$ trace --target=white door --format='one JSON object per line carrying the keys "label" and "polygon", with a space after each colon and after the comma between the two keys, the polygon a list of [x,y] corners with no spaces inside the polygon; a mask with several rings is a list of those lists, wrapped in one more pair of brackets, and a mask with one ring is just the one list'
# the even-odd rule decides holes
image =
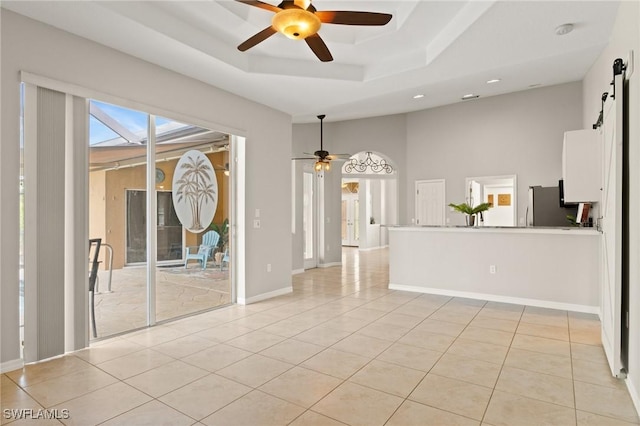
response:
{"label": "white door", "polygon": [[342,221],[341,225],[342,243],[343,246],[359,246],[359,196],[358,192],[353,194],[343,194],[342,199]]}
{"label": "white door", "polygon": [[426,180],[422,181],[416,181],[416,199],[415,204],[416,208],[415,215],[417,225],[445,225],[445,217],[446,213],[445,208],[445,180]]}
{"label": "white door", "polygon": [[308,269],[317,267],[317,263],[316,240],[317,236],[316,217],[316,203],[315,186],[316,182],[315,177],[315,173],[311,172],[303,172],[303,229],[304,251],[303,255],[304,259],[304,268]]}
{"label": "white door", "polygon": [[622,268],[622,175],[623,129],[622,125],[623,113],[623,76],[618,74],[615,78],[615,100],[610,97],[605,101],[603,112],[604,118],[601,130],[603,141],[603,190],[601,210],[602,248],[602,328],[601,339],[613,375],[619,377],[621,370],[621,316]]}

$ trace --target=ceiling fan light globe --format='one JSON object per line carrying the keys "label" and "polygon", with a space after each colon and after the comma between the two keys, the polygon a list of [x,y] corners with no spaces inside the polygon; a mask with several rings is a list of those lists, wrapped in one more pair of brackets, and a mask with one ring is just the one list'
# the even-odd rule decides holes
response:
{"label": "ceiling fan light globe", "polygon": [[324,162],[324,167],[325,171],[329,171],[331,167],[331,166],[330,162],[326,161],[328,162]]}
{"label": "ceiling fan light globe", "polygon": [[298,40],[304,39],[312,35],[317,33],[321,26],[321,22],[319,18],[311,12],[302,9],[294,8],[285,9],[275,14],[272,19],[272,26],[279,32],[291,39]]}
{"label": "ceiling fan light globe", "polygon": [[320,172],[322,169],[322,163],[321,161],[317,161],[314,166],[314,168],[316,172]]}

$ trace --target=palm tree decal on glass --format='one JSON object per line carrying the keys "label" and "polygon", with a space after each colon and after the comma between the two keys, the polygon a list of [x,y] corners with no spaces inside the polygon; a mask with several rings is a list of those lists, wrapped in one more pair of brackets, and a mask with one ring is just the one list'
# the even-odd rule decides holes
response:
{"label": "palm tree decal on glass", "polygon": [[208,158],[200,151],[191,150],[185,153],[178,162],[175,171],[173,182],[174,207],[181,222],[190,232],[200,232],[207,228],[212,220],[217,206],[217,182],[213,168]]}

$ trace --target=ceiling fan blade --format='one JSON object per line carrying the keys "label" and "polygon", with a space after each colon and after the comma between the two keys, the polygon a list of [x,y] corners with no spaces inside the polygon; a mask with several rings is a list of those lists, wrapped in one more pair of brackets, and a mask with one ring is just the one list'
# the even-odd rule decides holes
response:
{"label": "ceiling fan blade", "polygon": [[277,32],[271,25],[248,39],[242,43],[238,46],[238,50],[243,51],[247,50],[268,38]]}
{"label": "ceiling fan blade", "polygon": [[317,160],[317,158],[313,157],[314,158],[308,157],[297,157],[295,158],[291,158],[291,160]]}
{"label": "ceiling fan blade", "polygon": [[348,159],[353,155],[349,154],[331,154],[326,157],[326,158],[331,160],[340,159]]}
{"label": "ceiling fan blade", "polygon": [[304,39],[308,45],[317,57],[323,62],[329,62],[333,60],[333,58],[329,50],[324,42],[320,36],[316,33]]}
{"label": "ceiling fan blade", "polygon": [[386,24],[391,20],[392,16],[391,14],[371,12],[353,11],[318,11],[314,13],[323,23],[347,25],[381,26]]}
{"label": "ceiling fan blade", "polygon": [[257,0],[235,0],[238,2],[246,4],[252,6],[256,7],[276,13],[282,10],[282,9],[276,6]]}

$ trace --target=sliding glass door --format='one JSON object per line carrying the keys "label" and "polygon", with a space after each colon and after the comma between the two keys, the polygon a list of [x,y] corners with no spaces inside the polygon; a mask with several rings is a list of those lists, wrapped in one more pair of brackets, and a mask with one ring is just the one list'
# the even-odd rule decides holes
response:
{"label": "sliding glass door", "polygon": [[[102,238],[101,260],[95,303],[97,337],[103,337],[151,325],[155,323],[217,307],[231,302],[231,283],[229,279],[228,233],[229,215],[229,136],[223,133],[130,109],[92,100],[90,104],[89,179],[90,238]],[[184,183],[175,177],[181,172],[181,160],[186,154],[198,152],[207,159],[218,186],[207,198],[216,201],[215,212],[197,229],[184,222],[176,208],[178,197],[175,188]],[[208,243],[206,256],[192,258]],[[209,231],[219,235],[215,242],[211,242]]]}

